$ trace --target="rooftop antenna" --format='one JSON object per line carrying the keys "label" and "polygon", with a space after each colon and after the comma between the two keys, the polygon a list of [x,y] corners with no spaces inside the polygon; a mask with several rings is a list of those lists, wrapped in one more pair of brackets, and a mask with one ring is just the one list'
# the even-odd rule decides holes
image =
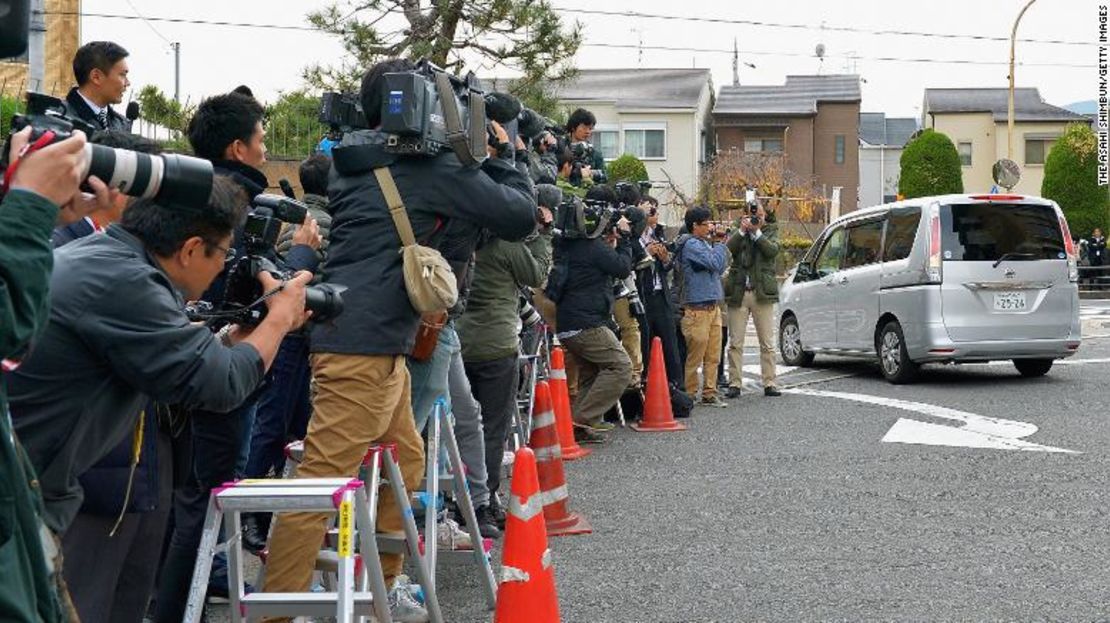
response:
{"label": "rooftop antenna", "polygon": [[817,43],[815,50],[815,54],[819,60],[818,75],[822,73],[823,66],[823,62],[826,50],[824,43]]}
{"label": "rooftop antenna", "polygon": [[734,36],[734,46],[732,62],[732,68],[733,74],[732,78],[733,82],[733,86],[739,86],[739,62],[737,40]]}
{"label": "rooftop antenna", "polygon": [[638,35],[638,55],[637,66],[642,68],[643,46],[643,31],[641,27],[638,26],[630,30]]}

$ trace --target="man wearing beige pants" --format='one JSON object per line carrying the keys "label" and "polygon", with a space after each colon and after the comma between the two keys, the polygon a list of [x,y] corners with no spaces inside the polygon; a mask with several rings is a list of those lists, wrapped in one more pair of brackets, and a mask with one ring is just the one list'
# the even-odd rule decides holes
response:
{"label": "man wearing beige pants", "polygon": [[782,395],[777,387],[774,337],[774,308],[778,298],[778,283],[776,273],[776,260],[780,250],[776,226],[772,214],[770,219],[761,205],[753,217],[748,215],[741,218],[738,231],[726,243],[732,255],[732,263],[726,287],[726,295],[728,302],[730,385],[726,395],[730,398],[739,397],[743,381],[742,358],[749,315],[753,319],[760,348],[760,356],[762,383],[766,397]]}

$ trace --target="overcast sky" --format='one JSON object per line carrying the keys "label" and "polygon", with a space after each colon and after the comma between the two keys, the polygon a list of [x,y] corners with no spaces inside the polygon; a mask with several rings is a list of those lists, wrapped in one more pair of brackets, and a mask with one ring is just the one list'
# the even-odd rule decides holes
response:
{"label": "overcast sky", "polygon": [[[787,74],[857,73],[864,78],[862,110],[918,117],[925,87],[1006,87],[1009,41],[871,33],[859,31],[907,31],[1006,39],[1024,0],[869,0],[865,1],[803,0],[771,1],[551,0],[566,18],[583,23],[585,43],[575,59],[579,68],[644,67],[710,67],[716,89],[732,83],[732,39],[737,38],[742,60],[757,67],[740,66],[741,84],[781,84]],[[343,51],[337,39],[317,32],[133,20],[88,15],[97,14],[209,20],[304,27],[306,12],[328,2],[292,0],[82,0],[82,42],[111,38],[129,49],[133,89],[153,83],[172,95],[174,83],[173,58],[168,41],[181,42],[181,95],[195,100],[246,83],[264,101],[301,86],[300,71],[308,62],[339,60]],[[1076,42],[1072,44],[1018,41],[1017,86],[1038,87],[1045,101],[1058,105],[1097,98],[1097,5],[1095,0],[1037,0],[1020,23],[1019,38]],[[763,25],[579,14],[577,9],[628,11],[673,16],[759,22]],[[975,61],[994,64],[963,64],[879,59],[883,58]],[[824,62],[813,54],[818,42],[825,45]],[[648,46],[697,49],[656,51]],[[401,25],[399,18],[381,22],[387,25]],[[631,47],[601,47],[595,44],[624,45]],[[804,26],[792,29],[771,24]]]}

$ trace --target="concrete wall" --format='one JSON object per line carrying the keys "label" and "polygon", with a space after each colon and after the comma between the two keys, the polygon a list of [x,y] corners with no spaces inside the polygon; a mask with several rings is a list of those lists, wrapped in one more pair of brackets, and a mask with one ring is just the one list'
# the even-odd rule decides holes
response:
{"label": "concrete wall", "polygon": [[903,149],[899,147],[885,147],[861,145],[859,150],[860,186],[860,195],[858,201],[859,208],[871,207],[885,203],[883,195],[892,196],[897,194],[898,181],[900,174],[900,159]]}
{"label": "concrete wall", "polygon": [[75,15],[61,15],[57,13],[80,13],[80,0],[46,0],[46,28],[44,85],[28,85],[28,65],[24,63],[6,62],[0,63],[0,89],[5,95],[23,98],[22,92],[34,90],[63,96],[75,82],[72,70],[72,61],[80,42],[79,16]]}
{"label": "concrete wall", "polygon": [[298,197],[303,194],[303,190],[300,185],[298,171],[301,159],[275,159],[269,160],[261,167],[261,170],[266,176],[270,185],[266,192],[277,194],[282,194],[279,184],[279,180],[283,178],[288,179],[292,185]]}

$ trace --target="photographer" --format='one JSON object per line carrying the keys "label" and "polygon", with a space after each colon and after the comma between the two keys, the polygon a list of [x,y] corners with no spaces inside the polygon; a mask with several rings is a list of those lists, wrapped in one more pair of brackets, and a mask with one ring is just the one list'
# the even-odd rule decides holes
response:
{"label": "photographer", "polygon": [[535,184],[555,184],[558,177],[558,141],[550,130],[543,130],[532,142],[532,150],[527,152],[529,171],[530,176]]}
{"label": "photographer", "polygon": [[714,243],[710,210],[698,205],[685,213],[685,225],[690,234],[677,251],[681,267],[683,309],[682,328],[687,348],[685,367],[685,390],[693,397],[699,390],[698,368],[702,369],[701,405],[716,407],[728,407],[717,395],[717,372],[721,350],[721,321],[720,304],[723,300],[722,279],[728,260],[728,250],[725,245]]}
{"label": "photographer", "polygon": [[[593,113],[583,108],[579,108],[572,112],[566,123],[567,138],[571,146],[578,143],[589,144],[595,126],[597,122]],[[594,173],[599,173],[603,176],[607,173],[604,158],[600,151],[591,147],[591,159],[583,165],[583,177],[592,178]]]}
{"label": "photographer", "polygon": [[[640,298],[634,273],[616,283],[615,294],[614,315],[619,331],[619,338],[631,361],[631,374],[628,389],[639,389],[643,380],[644,359],[642,353],[641,322],[643,318],[643,303]],[[640,200],[640,193],[633,184],[621,182],[614,186],[617,197],[617,205],[622,209],[632,208],[628,212],[635,217],[630,217],[633,237],[638,239],[646,227],[646,215],[638,207]],[[635,266],[641,265],[648,259],[645,255]]]}
{"label": "photographer", "polygon": [[[69,202],[78,192],[85,137],[81,132],[66,140],[20,156],[28,141],[30,128],[13,136],[10,157],[15,170],[0,206],[0,358],[5,372],[15,369],[30,342],[43,326],[48,316],[48,289],[53,261],[50,242],[50,232],[59,214],[59,206]],[[0,375],[0,498],[8,514],[0,536],[0,569],[4,569],[4,580],[0,584],[0,620],[58,622],[72,618],[58,595],[64,594],[55,543],[43,540],[43,508],[37,476],[12,428],[8,410],[5,375]]]}
{"label": "photographer", "polygon": [[73,59],[73,71],[78,86],[71,88],[66,97],[67,114],[79,118],[101,130],[119,130],[130,132],[133,122],[111,108],[111,104],[120,104],[123,100],[123,94],[130,85],[128,76],[129,70],[126,59],[128,52],[116,43],[104,41],[94,41],[79,48]]}
{"label": "photographer", "polygon": [[661,340],[668,382],[681,387],[684,383],[681,360],[679,356],[668,275],[674,267],[673,256],[669,251],[663,226],[659,222],[658,201],[653,197],[644,195],[639,207],[647,213],[647,226],[638,240],[651,260],[645,265],[642,261],[637,268],[637,284],[645,310],[644,324],[641,328],[643,335],[643,359],[650,362],[651,339],[658,336]]}
{"label": "photographer", "polygon": [[[596,219],[609,217],[591,208],[589,217],[577,200],[574,207],[566,205],[560,207],[560,221],[565,235],[554,244],[554,271],[549,279],[547,295],[555,304],[559,340],[578,364],[577,398],[573,411],[577,437],[586,442],[604,442],[613,425],[603,421],[604,414],[615,405],[628,385],[631,372],[631,361],[611,328],[614,301],[613,280],[627,278],[642,252],[631,237],[631,224],[622,216],[614,229],[603,233],[601,237],[589,238],[584,235],[600,226]],[[588,199],[612,206],[617,200],[611,186],[598,186],[590,190]]]}
{"label": "photographer", "polygon": [[[493,236],[477,253],[474,279],[466,312],[458,321],[458,332],[462,345],[462,358],[473,395],[480,402],[484,437],[486,481],[478,493],[471,489],[476,505],[483,508],[478,521],[490,513],[499,517],[505,512],[491,494],[499,490],[501,479],[501,465],[517,394],[521,322],[518,310],[520,286],[541,287],[551,267],[551,210],[561,202],[561,193],[551,185],[538,185],[537,191],[542,227],[537,235],[523,242],[509,242]],[[484,493],[483,499],[478,499],[479,493]]]}
{"label": "photographer", "polygon": [[775,304],[778,300],[778,280],[776,274],[776,261],[780,251],[777,228],[772,214],[768,214],[761,204],[755,204],[755,213],[741,218],[738,231],[729,238],[727,245],[732,257],[732,264],[726,286],[726,294],[729,306],[728,316],[729,336],[729,361],[732,372],[727,396],[731,398],[740,396],[742,381],[742,361],[746,330],[749,316],[753,319],[759,344],[762,381],[765,395],[773,397],[782,395],[777,387],[774,338]]}
{"label": "photographer", "polygon": [[270,315],[251,332],[229,332],[229,346],[222,344],[205,328],[189,322],[184,312],[184,299],[196,299],[222,269],[234,226],[241,216],[243,200],[234,187],[217,179],[207,206],[202,210],[163,206],[148,200],[137,200],[103,236],[90,236],[59,249],[55,256],[57,268],[52,279],[50,322],[29,358],[10,376],[12,420],[37,472],[46,505],[46,524],[57,534],[64,533],[82,503],[82,490],[76,479],[131,432],[147,399],[224,411],[243,401],[259,384],[285,333],[300,326],[306,319],[304,286],[310,277],[306,272],[283,284],[264,272],[258,277],[265,290],[276,293],[267,300]]}
{"label": "photographer", "polygon": [[[323,270],[327,282],[346,285],[346,312],[329,326],[316,326],[312,334],[312,366],[318,386],[299,475],[303,477],[354,477],[370,443],[395,443],[405,485],[410,491],[419,485],[425,467],[423,441],[415,427],[405,355],[411,352],[421,320],[405,292],[399,236],[373,169],[387,166],[398,188],[417,241],[445,250],[444,233],[457,225],[460,237],[470,236],[471,253],[478,228],[486,228],[509,240],[520,240],[535,230],[536,210],[528,178],[502,157],[489,157],[478,166],[463,166],[456,155],[445,151],[436,156],[401,156],[385,151],[387,135],[380,130],[386,73],[415,71],[412,62],[397,59],[375,64],[363,77],[360,98],[371,130],[349,132],[333,151],[334,165],[329,186],[333,218],[328,257]],[[324,514],[293,513],[279,516],[271,539],[265,590],[271,593],[308,590],[316,556],[325,532]],[[390,606],[396,618],[414,617],[424,612],[406,586],[398,585],[390,590]],[[380,496],[378,531],[400,531],[402,524],[397,504],[391,495]],[[403,555],[381,554],[387,585],[402,571]],[[509,142],[505,131],[493,123],[499,144]]]}

